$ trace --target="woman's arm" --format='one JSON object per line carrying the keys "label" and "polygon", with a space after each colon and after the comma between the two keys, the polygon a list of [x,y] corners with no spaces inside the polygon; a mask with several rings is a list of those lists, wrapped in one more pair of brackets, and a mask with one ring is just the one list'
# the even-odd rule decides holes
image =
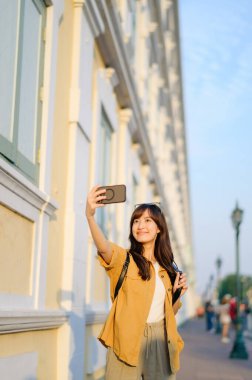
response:
{"label": "woman's arm", "polygon": [[175,316],[181,306],[181,304],[180,297],[184,295],[188,288],[186,274],[184,273],[180,274],[178,271],[173,287],[173,292],[174,294],[176,290],[180,288],[182,288],[180,296],[177,301],[173,304],[173,309]]}
{"label": "woman's arm", "polygon": [[112,256],[112,251],[109,243],[102,231],[98,225],[95,220],[95,214],[96,208],[104,207],[104,204],[98,202],[107,197],[103,194],[107,191],[103,189],[98,190],[99,186],[95,186],[89,193],[87,197],[86,208],[86,216],[89,226],[91,234],[98,251],[102,256],[106,263],[109,264],[111,260]]}

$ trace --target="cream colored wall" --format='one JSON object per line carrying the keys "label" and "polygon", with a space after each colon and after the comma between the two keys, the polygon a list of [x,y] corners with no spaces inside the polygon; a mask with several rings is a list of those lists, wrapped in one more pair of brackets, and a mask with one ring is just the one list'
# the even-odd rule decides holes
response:
{"label": "cream colored wall", "polygon": [[0,291],[4,293],[30,295],[31,291],[32,263],[34,251],[34,223],[28,219],[6,207],[0,204]]}
{"label": "cream colored wall", "polygon": [[[57,380],[57,375],[55,361],[57,349],[57,330],[49,330],[47,331],[36,331],[21,333],[16,333],[4,335],[0,335],[0,360],[5,357],[22,355],[22,354],[30,352],[34,352],[38,354],[37,380]],[[1,379],[1,373],[0,376]]]}
{"label": "cream colored wall", "polygon": [[67,186],[67,176],[66,176],[69,157],[69,126],[68,122],[69,118],[69,102],[70,80],[70,74],[72,47],[73,9],[73,4],[72,0],[65,0],[64,14],[59,27],[59,34],[58,55],[56,84],[54,121],[52,159],[51,192],[51,196],[58,202],[59,206],[55,218],[50,221],[49,228],[49,239],[47,269],[47,281],[46,304],[47,308],[58,308],[59,304],[59,294],[61,287],[61,281],[63,260],[62,256],[63,248],[63,244],[66,190]]}
{"label": "cream colored wall", "polygon": [[[87,254],[89,258],[89,268],[87,271],[86,285],[87,289],[86,294],[86,301],[89,308],[93,309],[94,305],[106,305],[108,293],[108,281],[107,276],[104,270],[100,265],[96,257],[96,249],[94,246],[93,241],[90,242]],[[92,137],[90,147],[90,158],[89,175],[90,181],[87,185],[88,189],[96,183],[97,169],[97,154],[98,156],[97,148],[99,150],[97,129],[100,127],[97,119],[101,111],[100,109],[99,96],[98,76],[99,70],[105,69],[105,66],[97,46],[95,44],[93,62],[92,102],[93,120]],[[93,272],[94,276],[91,275]]]}
{"label": "cream colored wall", "polygon": [[[47,247],[47,226],[49,215],[53,218],[58,218],[53,213],[55,199],[61,204],[61,198],[56,196],[58,192],[54,182],[52,186],[54,191],[49,193],[44,185],[50,175],[50,168],[46,166],[45,174],[46,178],[42,177],[44,173],[41,169],[39,184],[31,184],[11,165],[8,173],[11,183],[5,202],[10,203],[15,211],[0,204],[0,295],[6,299],[4,306],[1,302],[0,311],[1,332],[0,339],[0,355],[1,371],[6,366],[2,365],[6,360],[13,365],[13,371],[19,374],[18,378],[23,379],[17,364],[23,365],[22,358],[31,353],[35,359],[31,365],[37,365],[36,380],[57,380],[57,347],[58,329],[46,329],[53,325],[54,314],[49,310],[58,307],[57,297],[62,270],[61,265],[61,252],[57,243],[61,244],[62,239],[51,239],[49,253]],[[54,67],[51,59],[50,48],[57,33],[57,27],[53,29],[61,12],[63,0],[52,1],[53,6],[48,8],[47,28],[45,32],[46,47],[45,62],[45,81],[43,91],[43,111],[42,136],[50,134],[48,126],[50,121],[48,115],[48,108],[53,107],[52,99],[54,80]],[[54,124],[59,127],[57,131],[58,144],[62,144],[61,140],[67,140],[66,136],[60,130],[63,125],[61,115],[67,113],[67,106],[63,98],[61,103],[65,107],[59,106],[59,121]],[[62,72],[60,81],[63,87],[67,76],[63,68],[68,59],[68,51],[64,57],[64,61],[60,62],[57,68],[58,72]],[[50,153],[50,136],[45,147],[41,141],[42,151],[40,161],[44,160],[43,154]],[[54,222],[48,224],[56,228],[49,233],[61,235],[60,226],[62,225]],[[59,159],[63,163],[66,153],[56,149],[56,155],[62,155]],[[0,372],[0,379],[15,380],[11,378],[6,373]],[[67,92],[61,88],[57,95],[59,97],[67,96]],[[14,330],[32,329],[28,332],[5,333]],[[47,288],[46,306],[44,300],[44,287],[46,282]],[[54,177],[61,168],[58,164],[58,169],[54,168]],[[46,276],[44,270],[47,264],[48,268]],[[71,43],[62,46],[71,48]],[[45,330],[37,331],[42,325]],[[41,166],[45,170],[45,165],[41,161]],[[3,199],[3,193],[1,188],[1,200]],[[57,145],[53,147],[54,154]],[[24,212],[27,218],[20,214]],[[48,107],[48,98],[51,103]],[[63,212],[60,206],[59,213]]]}
{"label": "cream colored wall", "polygon": [[[56,76],[56,84],[52,146],[51,188],[50,195],[58,204],[58,209],[49,223],[48,247],[46,279],[46,309],[61,309],[62,305],[61,300],[72,301],[75,277],[65,270],[63,263],[63,255],[66,251],[66,224],[70,213],[81,220],[82,216],[73,212],[77,210],[67,209],[70,204],[67,191],[74,184],[69,182],[68,171],[76,165],[73,156],[77,155],[75,148],[85,149],[88,156],[90,146],[90,157],[83,166],[78,173],[83,178],[89,177],[84,190],[86,192],[95,179],[95,163],[98,149],[97,134],[99,107],[96,100],[100,97],[98,86],[98,74],[105,66],[98,47],[95,46],[93,59],[92,114],[92,123],[91,140],[82,145],[73,145],[73,128],[77,129],[76,136],[88,140],[91,136],[86,136],[79,126],[69,124],[70,93],[72,82],[72,71],[75,61],[73,56],[74,4],[76,8],[86,1],[64,0],[64,12],[59,24]],[[79,340],[85,339],[85,351],[81,352],[83,345],[79,344],[78,360],[81,366],[84,360],[84,367],[87,374],[85,380],[102,379],[104,375],[105,354],[102,346],[95,340],[102,327],[98,317],[92,325],[88,322],[84,338],[84,314],[79,302],[79,310],[71,310],[70,322],[59,329],[8,334],[0,336],[0,357],[12,355],[20,355],[25,352],[38,352],[38,380],[62,380],[67,379],[72,356]],[[30,288],[34,222],[0,205],[0,233],[8,239],[0,239],[0,289],[15,293],[29,294]],[[115,102],[116,106],[114,117],[120,124],[113,142],[117,144],[117,157],[113,157],[113,178],[123,180],[130,187],[132,183],[132,174],[136,175],[139,185],[137,202],[154,200],[154,186],[150,184],[150,166],[141,162],[139,150],[133,146],[129,126],[132,110],[121,110],[119,104]],[[108,306],[108,280],[104,270],[98,265],[92,244],[88,253],[88,240],[86,243],[87,263],[79,260],[80,266],[87,268],[85,276],[81,277],[84,271],[79,273],[78,286],[87,288],[85,301],[80,295],[80,299],[88,305],[97,307],[105,316]],[[146,112],[152,108],[152,138],[157,137],[154,130],[157,115],[159,111],[156,104],[149,104],[151,100],[156,101],[156,94],[147,99],[146,84],[143,79],[148,77],[146,38],[148,34],[148,17],[144,13],[141,20],[147,20],[143,25],[137,53],[139,59],[137,67],[136,84],[143,99]],[[121,230],[111,233],[121,241],[125,241],[125,227],[130,212],[128,206],[127,211],[118,207],[116,217],[121,220],[115,227]],[[65,271],[69,277],[69,288],[63,289],[62,280]],[[110,81],[105,72],[103,79],[106,85],[111,86]],[[85,208],[77,196],[73,203]],[[74,233],[77,241],[82,233],[80,228]],[[83,233],[87,234],[87,229],[83,218]],[[57,366],[62,368],[60,373],[57,373]],[[158,76],[154,81],[157,89]],[[115,99],[111,88],[112,95],[111,102]],[[165,162],[172,169],[169,160]],[[73,265],[73,258],[68,265]],[[71,196],[75,196],[74,190]]]}

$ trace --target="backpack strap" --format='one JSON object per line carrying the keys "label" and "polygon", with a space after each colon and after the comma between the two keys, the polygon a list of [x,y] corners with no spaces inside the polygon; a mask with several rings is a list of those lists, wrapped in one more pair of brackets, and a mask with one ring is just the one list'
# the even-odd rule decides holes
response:
{"label": "backpack strap", "polygon": [[130,255],[128,251],[127,254],[126,259],[125,261],[119,278],[116,286],[114,295],[114,299],[116,298],[119,291],[122,285],[124,279],[127,272],[130,260]]}

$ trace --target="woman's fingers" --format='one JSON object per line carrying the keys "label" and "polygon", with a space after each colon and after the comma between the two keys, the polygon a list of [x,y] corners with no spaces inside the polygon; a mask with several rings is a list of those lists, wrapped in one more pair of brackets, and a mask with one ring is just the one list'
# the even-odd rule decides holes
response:
{"label": "woman's fingers", "polygon": [[176,277],[173,288],[173,292],[177,291],[176,290],[181,288],[182,289],[181,294],[182,296],[188,288],[187,283],[187,278],[185,273],[180,274],[179,271],[176,276]]}
{"label": "woman's fingers", "polygon": [[90,193],[94,194],[96,197],[100,195],[105,193],[106,191],[106,189],[100,187],[100,185],[97,185],[93,187]]}
{"label": "woman's fingers", "polygon": [[180,274],[181,273],[177,272],[175,282],[176,285],[178,286],[180,278]]}
{"label": "woman's fingers", "polygon": [[188,285],[189,284],[185,283],[182,288],[181,295],[183,295],[188,289]]}
{"label": "woman's fingers", "polygon": [[88,194],[87,198],[86,209],[86,215],[89,216],[94,216],[96,208],[100,208],[105,206],[104,205],[103,203],[99,203],[104,199],[106,199],[105,193],[106,191],[106,189],[101,189],[99,185],[95,185]]}
{"label": "woman's fingers", "polygon": [[175,292],[179,287],[179,282],[180,276],[179,272],[177,272],[173,287],[173,292]]}
{"label": "woman's fingers", "polygon": [[92,190],[90,194],[90,199],[91,201],[96,203],[104,199],[106,199],[105,192],[106,194],[106,189],[102,189],[98,186],[96,186],[93,188],[93,192]]}
{"label": "woman's fingers", "polygon": [[183,273],[180,277],[179,283],[182,288],[188,287],[187,286],[187,278],[185,273]]}
{"label": "woman's fingers", "polygon": [[180,284],[182,289],[181,292],[181,296],[184,295],[185,291],[186,292],[188,288],[187,282],[187,278],[185,273],[183,273],[180,279]]}

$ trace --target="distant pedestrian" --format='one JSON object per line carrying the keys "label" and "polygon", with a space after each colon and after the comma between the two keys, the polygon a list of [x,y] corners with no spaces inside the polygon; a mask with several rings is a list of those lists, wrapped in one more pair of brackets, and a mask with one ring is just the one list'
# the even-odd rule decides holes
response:
{"label": "distant pedestrian", "polygon": [[210,300],[209,300],[205,303],[205,307],[206,325],[206,330],[213,333],[214,327],[213,321],[215,313],[214,312],[214,308]]}
{"label": "distant pedestrian", "polygon": [[242,302],[240,305],[240,316],[243,332],[246,332],[248,328],[248,315],[250,311],[249,307],[247,302]]}
{"label": "distant pedestrian", "polygon": [[237,314],[237,304],[235,296],[234,298],[233,296],[230,300],[229,305],[230,303],[230,314],[231,320],[233,325],[235,326]]}
{"label": "distant pedestrian", "polygon": [[141,378],[155,380],[175,380],[179,366],[179,354],[183,347],[183,342],[177,331],[175,316],[181,304],[179,299],[172,305],[172,297],[177,289],[181,289],[181,296],[187,291],[186,275],[176,272],[172,265],[174,260],[166,222],[161,208],[155,203],[138,205],[133,212],[130,223],[130,247],[128,251],[130,260],[126,277],[117,296],[115,298],[115,289],[127,256],[127,250],[115,244],[108,241],[94,219],[96,209],[104,206],[100,201],[106,198],[103,191],[97,186],[90,191],[87,198],[86,215],[92,236],[98,251],[100,263],[106,270],[110,278],[110,285],[112,305],[109,315],[100,335],[99,339],[108,349],[105,380],[140,380]]}
{"label": "distant pedestrian", "polygon": [[230,303],[231,295],[227,294],[222,298],[221,306],[220,304],[219,308],[220,316],[220,320],[222,327],[222,337],[221,341],[224,343],[228,343],[230,341],[229,334],[229,330],[231,321],[230,310]]}

